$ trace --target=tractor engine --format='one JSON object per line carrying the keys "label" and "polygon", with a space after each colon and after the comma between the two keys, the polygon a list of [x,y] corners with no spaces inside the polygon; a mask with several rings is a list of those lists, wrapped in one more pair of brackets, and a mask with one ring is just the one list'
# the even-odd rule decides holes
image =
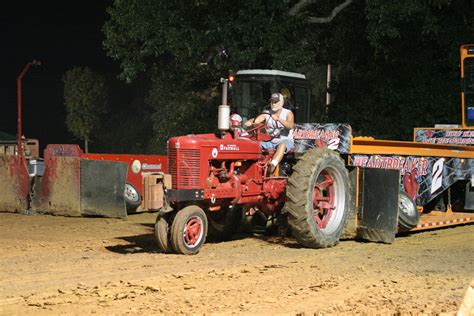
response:
{"label": "tractor engine", "polygon": [[172,209],[181,209],[184,205],[192,203],[197,204],[206,212],[222,212],[233,207],[244,206],[252,212],[258,210],[268,215],[278,212],[283,206],[285,192],[286,178],[266,177],[267,163],[271,158],[271,154],[263,154],[258,142],[245,138],[235,138],[231,133],[227,133],[222,136],[214,134],[192,135],[171,138],[168,143],[168,169],[171,176],[171,188],[167,188],[167,201]]}

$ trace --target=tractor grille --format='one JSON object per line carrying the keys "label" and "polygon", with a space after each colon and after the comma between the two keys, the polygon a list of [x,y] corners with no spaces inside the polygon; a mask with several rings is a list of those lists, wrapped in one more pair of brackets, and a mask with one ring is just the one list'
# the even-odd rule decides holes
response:
{"label": "tractor grille", "polygon": [[171,147],[168,151],[168,170],[172,177],[172,183],[173,189],[188,188],[199,188],[200,164],[200,155],[199,150],[191,149],[171,149]]}

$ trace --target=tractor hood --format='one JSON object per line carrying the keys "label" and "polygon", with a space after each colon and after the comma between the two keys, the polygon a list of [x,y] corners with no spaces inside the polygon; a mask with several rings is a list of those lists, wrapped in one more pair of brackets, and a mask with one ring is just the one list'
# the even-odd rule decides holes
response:
{"label": "tractor hood", "polygon": [[168,154],[178,151],[183,152],[183,153],[188,151],[195,152],[199,155],[202,160],[225,160],[229,159],[236,160],[256,160],[262,157],[262,151],[259,142],[251,140],[247,138],[233,138],[231,134],[227,133],[222,138],[215,134],[190,135],[170,138],[168,142]]}

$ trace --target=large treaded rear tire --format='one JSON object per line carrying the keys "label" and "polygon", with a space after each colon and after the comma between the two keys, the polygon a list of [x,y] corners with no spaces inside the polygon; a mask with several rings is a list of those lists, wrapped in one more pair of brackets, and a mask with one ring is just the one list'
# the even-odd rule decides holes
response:
{"label": "large treaded rear tire", "polygon": [[284,210],[288,212],[288,220],[292,234],[302,246],[313,248],[322,248],[334,246],[338,243],[347,221],[348,209],[350,205],[349,183],[348,172],[342,160],[337,153],[329,149],[315,148],[306,153],[293,168],[293,173],[288,181],[287,192],[287,199]]}

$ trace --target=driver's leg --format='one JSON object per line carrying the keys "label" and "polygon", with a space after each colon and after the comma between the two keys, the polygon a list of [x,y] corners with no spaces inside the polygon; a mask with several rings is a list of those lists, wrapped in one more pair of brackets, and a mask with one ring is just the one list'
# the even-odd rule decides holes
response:
{"label": "driver's leg", "polygon": [[280,143],[277,147],[277,149],[273,157],[273,160],[277,160],[277,165],[282,159],[286,149],[286,145],[283,141],[283,143]]}
{"label": "driver's leg", "polygon": [[278,145],[275,153],[271,162],[271,172],[273,172],[273,171],[280,162],[282,159],[286,149],[286,144],[287,143],[283,142]]}

